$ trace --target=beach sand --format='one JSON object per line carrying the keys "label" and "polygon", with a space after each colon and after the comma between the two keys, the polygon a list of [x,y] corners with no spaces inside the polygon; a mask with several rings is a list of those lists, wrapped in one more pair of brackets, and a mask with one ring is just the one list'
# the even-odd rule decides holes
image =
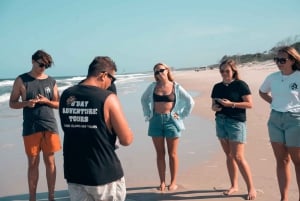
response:
{"label": "beach sand", "polygon": [[[187,90],[193,92],[196,104],[191,116],[186,119],[186,129],[183,133],[178,149],[179,159],[178,184],[179,188],[175,191],[161,193],[155,189],[159,183],[154,150],[151,139],[146,134],[148,124],[143,121],[139,99],[142,92],[136,93],[134,98],[138,100],[135,106],[123,106],[126,114],[131,113],[129,122],[133,127],[135,138],[134,143],[128,147],[120,147],[118,151],[125,173],[127,188],[127,201],[146,201],[207,200],[211,201],[224,200],[230,200],[235,201],[244,200],[247,190],[246,186],[240,174],[239,177],[239,191],[231,196],[223,196],[222,192],[231,185],[227,173],[225,158],[214,132],[214,112],[210,110],[211,104],[210,94],[214,83],[221,81],[221,77],[217,69],[212,70],[196,71],[191,70],[174,72],[175,80],[181,84]],[[273,63],[267,63],[249,64],[239,68],[242,79],[248,83],[253,95],[254,108],[247,110],[247,122],[248,132],[247,143],[245,147],[245,155],[251,169],[255,186],[258,192],[256,200],[265,201],[279,200],[280,198],[275,171],[275,161],[269,141],[266,125],[270,110],[268,105],[258,96],[258,88],[266,76],[278,69]],[[1,169],[0,200],[24,200],[28,197],[27,192],[26,170],[27,166],[23,149],[20,148],[14,159],[7,159],[9,152],[1,154],[1,159],[5,159],[4,163],[9,165],[12,172],[6,173],[7,169]],[[67,187],[63,178],[62,163],[62,153],[60,151],[56,156],[57,168],[56,201],[69,201]],[[46,200],[47,196],[46,184],[43,164],[40,164],[40,180],[38,186],[38,200]],[[290,200],[298,200],[298,193],[294,170],[292,165],[292,182],[290,188]],[[22,147],[21,138],[17,144]],[[169,182],[169,170],[167,170],[167,177]],[[7,185],[2,185],[4,180]]]}
{"label": "beach sand", "polygon": [[[263,201],[267,201],[280,200],[280,195],[276,177],[276,165],[272,149],[269,140],[267,129],[267,122],[270,110],[269,105],[260,98],[258,94],[259,87],[267,75],[279,69],[271,62],[244,65],[238,69],[242,79],[247,82],[251,90],[253,97],[254,107],[247,111],[247,131],[248,135],[245,147],[245,156],[250,166],[252,173],[255,186],[257,190],[257,196],[256,200]],[[211,201],[224,200],[231,200],[233,201],[244,200],[247,193],[247,189],[243,178],[239,174],[239,191],[231,196],[223,196],[222,192],[230,187],[230,183],[226,167],[225,155],[222,151],[219,145],[218,149],[206,160],[194,165],[187,170],[179,170],[178,181],[179,187],[176,192],[172,192],[158,193],[153,187],[145,186],[142,181],[136,182],[143,186],[128,183],[128,199],[143,201],[158,200],[207,200]],[[215,70],[175,72],[175,80],[188,90],[199,92],[199,95],[195,99],[195,107],[192,114],[203,117],[214,124],[214,112],[211,111],[211,100],[210,95],[213,85],[222,80],[218,70],[214,69]],[[298,200],[298,192],[294,169],[294,165],[291,166],[292,180],[290,190],[289,200]],[[202,128],[195,133],[183,135],[182,140],[190,135],[204,135]],[[157,174],[153,179],[157,181],[153,184],[159,183]],[[198,147],[204,146],[198,140]],[[179,158],[180,162],[180,166],[185,165],[181,163],[183,159]],[[190,132],[187,126],[186,134]],[[214,136],[217,143],[218,139]]]}

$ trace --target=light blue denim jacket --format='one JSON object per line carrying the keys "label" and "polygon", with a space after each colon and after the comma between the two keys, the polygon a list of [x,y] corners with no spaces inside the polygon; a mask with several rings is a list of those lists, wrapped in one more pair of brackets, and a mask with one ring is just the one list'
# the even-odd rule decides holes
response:
{"label": "light blue denim jacket", "polygon": [[[176,99],[175,104],[171,112],[171,117],[172,115],[175,124],[179,130],[184,130],[185,128],[184,124],[183,123],[183,119],[187,117],[191,112],[193,107],[194,107],[194,101],[190,94],[182,87],[178,84],[179,83],[174,82],[175,86],[175,93]],[[153,114],[154,104],[153,97],[154,89],[155,91],[156,82],[152,82],[154,83],[151,83],[143,94],[141,98],[141,102],[146,122],[147,121],[148,121],[152,118]],[[176,112],[179,118],[175,120],[174,115]]]}

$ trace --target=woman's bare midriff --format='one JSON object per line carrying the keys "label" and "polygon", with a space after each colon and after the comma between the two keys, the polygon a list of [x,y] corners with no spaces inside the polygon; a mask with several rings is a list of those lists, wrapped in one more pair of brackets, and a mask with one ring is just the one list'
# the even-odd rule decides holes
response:
{"label": "woman's bare midriff", "polygon": [[171,112],[174,105],[174,103],[172,102],[154,102],[154,110],[156,113],[163,114],[167,114]]}

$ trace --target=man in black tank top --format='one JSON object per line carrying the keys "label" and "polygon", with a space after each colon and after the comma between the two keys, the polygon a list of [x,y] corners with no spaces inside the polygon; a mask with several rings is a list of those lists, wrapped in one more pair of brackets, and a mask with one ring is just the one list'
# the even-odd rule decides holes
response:
{"label": "man in black tank top", "polygon": [[62,128],[64,132],[64,144],[63,148],[64,162],[64,176],[67,181],[71,200],[85,200],[90,197],[94,200],[116,200],[121,201],[125,200],[126,194],[126,189],[123,170],[118,157],[115,152],[115,145],[117,137],[121,145],[127,146],[132,143],[133,138],[133,134],[129,127],[119,101],[115,93],[107,90],[110,86],[116,80],[114,76],[117,69],[115,63],[108,57],[96,57],[89,66],[87,78],[78,84],[65,90],[62,95],[60,101],[59,112]]}
{"label": "man in black tank top", "polygon": [[9,102],[10,107],[14,109],[23,109],[23,137],[26,153],[28,160],[28,180],[30,201],[36,201],[36,193],[39,171],[40,151],[43,151],[43,157],[45,162],[48,188],[48,200],[54,200],[54,195],[56,175],[56,170],[54,153],[60,150],[61,146],[56,119],[54,115],[53,108],[58,108],[59,98],[58,88],[55,80],[51,77],[45,74],[45,70],[51,66],[53,62],[51,56],[47,53],[41,50],[37,50],[32,56],[32,68],[30,72],[21,75],[17,77],[14,83]]}

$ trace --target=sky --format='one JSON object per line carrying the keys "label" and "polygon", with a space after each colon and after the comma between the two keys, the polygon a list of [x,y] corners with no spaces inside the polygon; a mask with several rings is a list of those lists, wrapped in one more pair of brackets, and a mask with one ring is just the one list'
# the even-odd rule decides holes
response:
{"label": "sky", "polygon": [[236,0],[115,0],[25,0],[0,0],[0,79],[13,78],[32,69],[31,56],[38,49],[46,50],[52,57],[55,64],[46,73],[53,76],[79,76],[86,75],[88,67],[95,56],[109,56],[116,62],[118,70],[116,74],[133,73],[139,73],[151,70],[156,63],[163,62],[174,68],[199,67],[218,63],[224,55],[242,54],[263,52],[269,50],[281,41],[300,35],[299,12],[300,0],[254,0],[248,1]]}

